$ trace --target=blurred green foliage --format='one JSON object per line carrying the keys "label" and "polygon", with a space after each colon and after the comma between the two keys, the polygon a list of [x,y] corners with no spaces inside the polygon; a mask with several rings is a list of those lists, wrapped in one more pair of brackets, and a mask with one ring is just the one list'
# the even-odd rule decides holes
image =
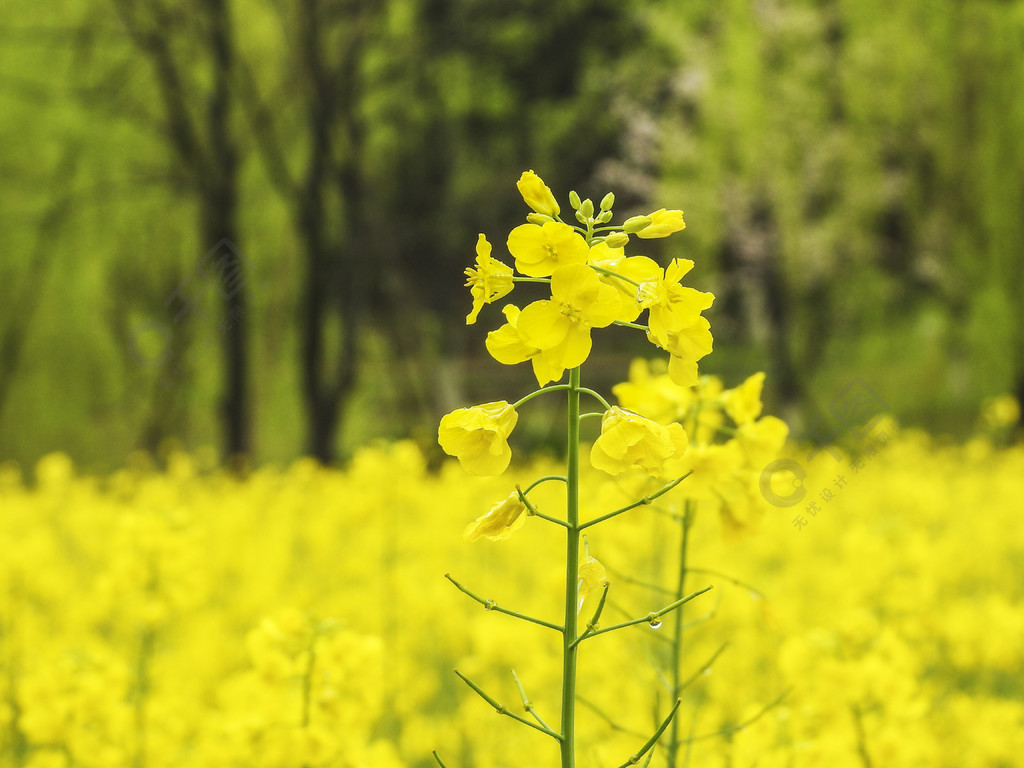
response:
{"label": "blurred green foliage", "polygon": [[[357,383],[338,442],[344,452],[373,437],[413,434],[429,443],[437,413],[499,390],[495,378],[520,375],[479,358],[479,338],[497,319],[466,329],[461,271],[471,260],[477,232],[505,232],[525,214],[512,188],[522,169],[533,168],[551,185],[596,198],[615,190],[618,216],[664,207],[685,209],[689,229],[650,255],[691,257],[718,297],[710,316],[718,350],[709,364],[731,384],[758,365],[769,372],[766,396],[801,430],[854,375],[866,380],[906,422],[960,434],[971,427],[981,399],[1008,390],[1024,396],[1024,333],[1018,311],[1024,247],[1024,2],[832,0],[689,2],[406,0],[257,0],[227,4],[237,65],[232,74],[230,138],[239,166],[239,246],[248,264],[250,376],[256,458],[277,460],[304,450],[299,324],[305,268],[297,204],[274,174],[298,174],[310,158],[311,105],[299,32],[315,8],[328,65],[350,66],[337,86],[349,132],[337,137],[334,159],[360,178],[360,200],[328,198],[331,232],[343,244],[353,239],[352,213],[364,240],[350,262],[364,265],[367,290]],[[204,9],[216,0],[7,2],[0,26],[0,457],[30,461],[48,450],[65,449],[84,465],[116,466],[133,447],[153,448],[172,435],[191,445],[218,443],[224,310],[209,294],[176,323],[168,300],[214,244],[201,241],[197,187],[174,153],[154,60],[128,32],[123,8],[151,20],[181,72],[184,107],[198,120],[214,82]],[[634,351],[625,343],[606,352],[624,357]]]}

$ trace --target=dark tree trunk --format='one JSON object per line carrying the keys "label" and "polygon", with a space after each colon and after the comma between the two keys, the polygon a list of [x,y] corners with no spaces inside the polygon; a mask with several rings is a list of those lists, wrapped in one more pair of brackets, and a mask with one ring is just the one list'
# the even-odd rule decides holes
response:
{"label": "dark tree trunk", "polygon": [[230,134],[230,121],[234,58],[232,43],[232,25],[226,0],[206,0],[210,29],[209,46],[212,54],[214,81],[208,107],[207,118],[210,149],[211,181],[203,190],[203,230],[206,246],[222,251],[215,252],[223,312],[223,392],[221,404],[224,456],[231,462],[237,462],[252,453],[248,352],[248,298],[247,281],[251,270],[238,248],[237,206],[238,202],[238,162]]}

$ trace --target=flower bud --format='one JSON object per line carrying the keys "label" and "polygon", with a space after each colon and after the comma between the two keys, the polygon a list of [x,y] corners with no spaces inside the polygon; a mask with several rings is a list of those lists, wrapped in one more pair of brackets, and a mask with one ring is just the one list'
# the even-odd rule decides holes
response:
{"label": "flower bud", "polygon": [[555,221],[552,217],[541,213],[532,212],[526,216],[527,223],[542,225],[545,223]]}
{"label": "flower bud", "polygon": [[579,210],[581,203],[580,198],[578,194],[575,190],[571,190],[569,194],[569,200],[571,205],[574,210]]}
{"label": "flower bud", "polygon": [[597,216],[596,221],[603,224],[609,222],[613,215],[612,211],[608,210],[604,210]]}
{"label": "flower bud", "polygon": [[686,225],[683,219],[683,212],[679,210],[671,210],[659,209],[648,216],[651,222],[647,227],[637,231],[638,236],[645,239],[662,238],[684,229]]}
{"label": "flower bud", "polygon": [[582,202],[579,211],[581,215],[588,219],[592,218],[594,213],[594,206],[592,200],[588,198]]}
{"label": "flower bud", "polygon": [[608,192],[601,201],[600,208],[603,211],[607,211],[611,210],[614,205],[615,198],[613,192]]}
{"label": "flower bud", "polygon": [[629,241],[629,236],[624,232],[615,232],[604,238],[604,243],[611,248],[621,248],[626,246]]}
{"label": "flower bud", "polygon": [[533,211],[553,217],[559,213],[559,206],[551,191],[537,175],[531,170],[523,173],[517,183],[517,187],[524,200]]}
{"label": "flower bud", "polygon": [[623,227],[624,231],[628,233],[635,233],[647,228],[652,222],[651,216],[636,216],[628,219],[624,222]]}

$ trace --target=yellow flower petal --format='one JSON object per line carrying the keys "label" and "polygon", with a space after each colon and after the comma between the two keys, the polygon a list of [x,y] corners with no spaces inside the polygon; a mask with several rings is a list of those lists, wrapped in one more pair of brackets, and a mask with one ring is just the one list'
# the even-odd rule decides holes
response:
{"label": "yellow flower petal", "polygon": [[526,509],[519,496],[518,492],[512,492],[508,497],[495,505],[484,515],[478,518],[467,526],[464,533],[465,538],[471,541],[484,537],[494,540],[502,540],[507,538],[524,524],[526,517],[523,513]]}
{"label": "yellow flower petal", "polygon": [[468,408],[458,409],[444,416],[441,420],[438,431],[438,441],[445,452],[458,458],[464,469],[472,474],[483,475],[501,474],[510,463],[511,451],[506,441],[517,421],[518,415],[507,401],[498,401]]}
{"label": "yellow flower petal", "polygon": [[586,242],[571,226],[558,222],[548,222],[542,225],[526,224],[518,226],[510,232],[507,242],[508,249],[515,259],[516,270],[525,275],[535,277],[549,276],[557,267],[572,264],[585,264],[589,253]]}

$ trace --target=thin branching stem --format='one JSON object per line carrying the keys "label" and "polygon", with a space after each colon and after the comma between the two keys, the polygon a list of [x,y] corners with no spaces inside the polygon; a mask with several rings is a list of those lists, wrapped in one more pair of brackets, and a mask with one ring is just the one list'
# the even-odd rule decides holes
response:
{"label": "thin branching stem", "polygon": [[678,478],[670,482],[658,490],[626,506],[612,512],[590,520],[580,525],[579,527],[581,531],[589,527],[605,521],[640,506],[648,505],[661,496],[670,491],[693,473],[691,471]]}
{"label": "thin branching stem", "polygon": [[780,704],[790,693],[792,689],[788,689],[766,705],[754,715],[742,722],[716,731],[691,737],[681,743],[689,744],[694,742],[724,736],[742,730],[757,721],[772,709]]}
{"label": "thin branching stem", "polygon": [[594,630],[590,635],[590,637],[643,623],[650,623],[657,624],[661,617],[683,605],[693,599],[711,590],[713,586],[708,587],[688,595],[657,611],[652,612],[642,617],[608,627]]}
{"label": "thin branching stem", "polygon": [[538,723],[549,731],[554,733],[554,729],[551,728],[536,711],[536,710],[526,693],[524,687],[514,669],[512,669],[511,673],[523,703],[525,711],[535,718]]}
{"label": "thin branching stem", "polygon": [[632,765],[636,765],[646,752],[652,748],[664,732],[674,717],[678,710],[682,700],[677,698],[671,710],[666,718],[648,741],[644,745],[642,748],[635,753],[618,768],[627,768]]}
{"label": "thin branching stem", "polygon": [[530,616],[498,606],[493,600],[489,600],[482,598],[477,595],[446,573],[445,578],[455,585],[458,589],[482,605],[484,609],[504,614],[561,632],[563,628],[558,625],[548,621]]}
{"label": "thin branching stem", "polygon": [[544,733],[561,742],[562,738],[559,734],[548,728],[533,722],[515,713],[510,711],[457,669],[454,669],[455,674],[479,695],[500,714],[507,716],[527,726]]}
{"label": "thin branching stem", "polygon": [[588,636],[592,634],[597,630],[600,617],[604,609],[608,593],[609,585],[606,581],[602,586],[602,593],[598,605],[592,618],[588,623],[584,631],[573,641],[572,645],[575,646]]}
{"label": "thin branching stem", "polygon": [[520,500],[526,507],[529,515],[538,517],[547,521],[563,527],[568,527],[568,524],[562,520],[539,512],[535,506],[528,499],[525,492],[517,484],[516,489]]}

